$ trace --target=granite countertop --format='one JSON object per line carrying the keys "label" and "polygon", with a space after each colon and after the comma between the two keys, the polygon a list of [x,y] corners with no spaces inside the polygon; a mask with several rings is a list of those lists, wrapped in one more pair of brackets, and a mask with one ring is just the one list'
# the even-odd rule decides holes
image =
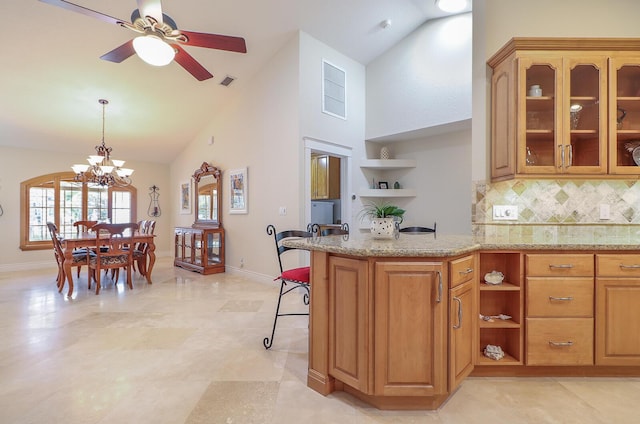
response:
{"label": "granite countertop", "polygon": [[640,251],[640,236],[635,239],[613,237],[594,240],[586,240],[560,234],[547,239],[533,240],[529,236],[502,238],[504,237],[459,235],[444,235],[431,233],[423,234],[409,234],[399,233],[397,238],[389,239],[374,239],[369,232],[353,232],[348,235],[337,235],[304,239],[291,239],[284,242],[286,246],[304,249],[364,257],[440,257],[457,256],[480,250],[578,250],[593,251],[597,250]]}
{"label": "granite countertop", "polygon": [[456,256],[479,250],[480,245],[475,242],[472,236],[456,235],[438,235],[433,233],[421,234],[410,234],[398,233],[398,239],[374,239],[370,233],[353,232],[348,235],[337,235],[299,239],[291,239],[284,242],[286,246],[310,250],[366,257],[433,257]]}

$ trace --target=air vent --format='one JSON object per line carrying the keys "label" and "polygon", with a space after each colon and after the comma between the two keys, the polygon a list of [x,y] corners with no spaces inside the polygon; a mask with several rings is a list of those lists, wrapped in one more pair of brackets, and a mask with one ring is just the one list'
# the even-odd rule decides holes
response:
{"label": "air vent", "polygon": [[229,86],[235,79],[235,78],[230,76],[226,76],[220,83],[220,85],[227,86]]}
{"label": "air vent", "polygon": [[322,109],[324,113],[340,118],[346,119],[346,72],[323,59],[322,78]]}

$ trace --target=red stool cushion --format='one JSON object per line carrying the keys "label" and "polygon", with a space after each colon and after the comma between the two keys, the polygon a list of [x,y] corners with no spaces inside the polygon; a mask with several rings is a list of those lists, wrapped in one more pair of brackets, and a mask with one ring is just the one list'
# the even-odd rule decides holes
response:
{"label": "red stool cushion", "polygon": [[310,267],[300,267],[302,268],[297,268],[284,271],[281,276],[282,279],[289,280],[306,283],[309,283],[310,279]]}

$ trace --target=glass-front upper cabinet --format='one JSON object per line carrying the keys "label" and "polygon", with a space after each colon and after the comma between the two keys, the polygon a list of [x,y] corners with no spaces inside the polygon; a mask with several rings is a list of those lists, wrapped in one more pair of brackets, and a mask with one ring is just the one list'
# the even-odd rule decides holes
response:
{"label": "glass-front upper cabinet", "polygon": [[562,93],[559,78],[561,74],[562,58],[551,59],[543,58],[521,57],[519,61],[518,108],[518,173],[550,174],[558,172],[557,147],[561,142],[559,135],[561,118],[559,114]]}
{"label": "glass-front upper cabinet", "polygon": [[518,173],[529,174],[556,174],[560,173],[595,174],[606,172],[606,57],[589,58],[563,55],[549,58],[523,57],[519,60],[520,77],[519,91],[521,102],[518,109],[523,111],[519,116],[519,128],[525,129],[519,132]]}
{"label": "glass-front upper cabinet", "polygon": [[609,86],[610,100],[609,120],[610,124],[609,131],[610,144],[609,149],[609,160],[610,174],[638,174],[640,162],[640,57],[616,57],[611,59]]}
{"label": "glass-front upper cabinet", "polygon": [[564,86],[565,93],[563,107],[563,149],[561,156],[564,173],[573,173],[604,174],[607,170],[606,156],[607,152],[606,128],[607,116],[607,58],[603,56],[596,56],[592,57],[582,55],[574,57],[570,56],[564,58],[565,64]]}

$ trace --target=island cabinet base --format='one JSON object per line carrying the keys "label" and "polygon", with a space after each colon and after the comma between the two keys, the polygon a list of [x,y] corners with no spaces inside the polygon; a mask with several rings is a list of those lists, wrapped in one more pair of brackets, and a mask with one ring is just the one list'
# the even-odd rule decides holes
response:
{"label": "island cabinet base", "polygon": [[[311,279],[308,387],[324,395],[337,391],[344,391],[379,409],[437,409],[455,389],[461,380],[449,378],[449,363],[456,362],[455,376],[466,375],[473,367],[473,331],[462,331],[466,324],[474,328],[474,313],[464,314],[462,309],[470,311],[465,290],[453,293],[455,313],[450,323],[449,285],[465,288],[464,283],[474,283],[476,274],[473,270],[474,254],[458,264],[456,257],[444,258],[360,257],[313,251],[311,257]],[[469,351],[456,355],[450,349],[450,338],[455,341],[455,349]],[[451,277],[448,270],[455,270],[456,276]],[[454,338],[450,325],[458,332]]]}

